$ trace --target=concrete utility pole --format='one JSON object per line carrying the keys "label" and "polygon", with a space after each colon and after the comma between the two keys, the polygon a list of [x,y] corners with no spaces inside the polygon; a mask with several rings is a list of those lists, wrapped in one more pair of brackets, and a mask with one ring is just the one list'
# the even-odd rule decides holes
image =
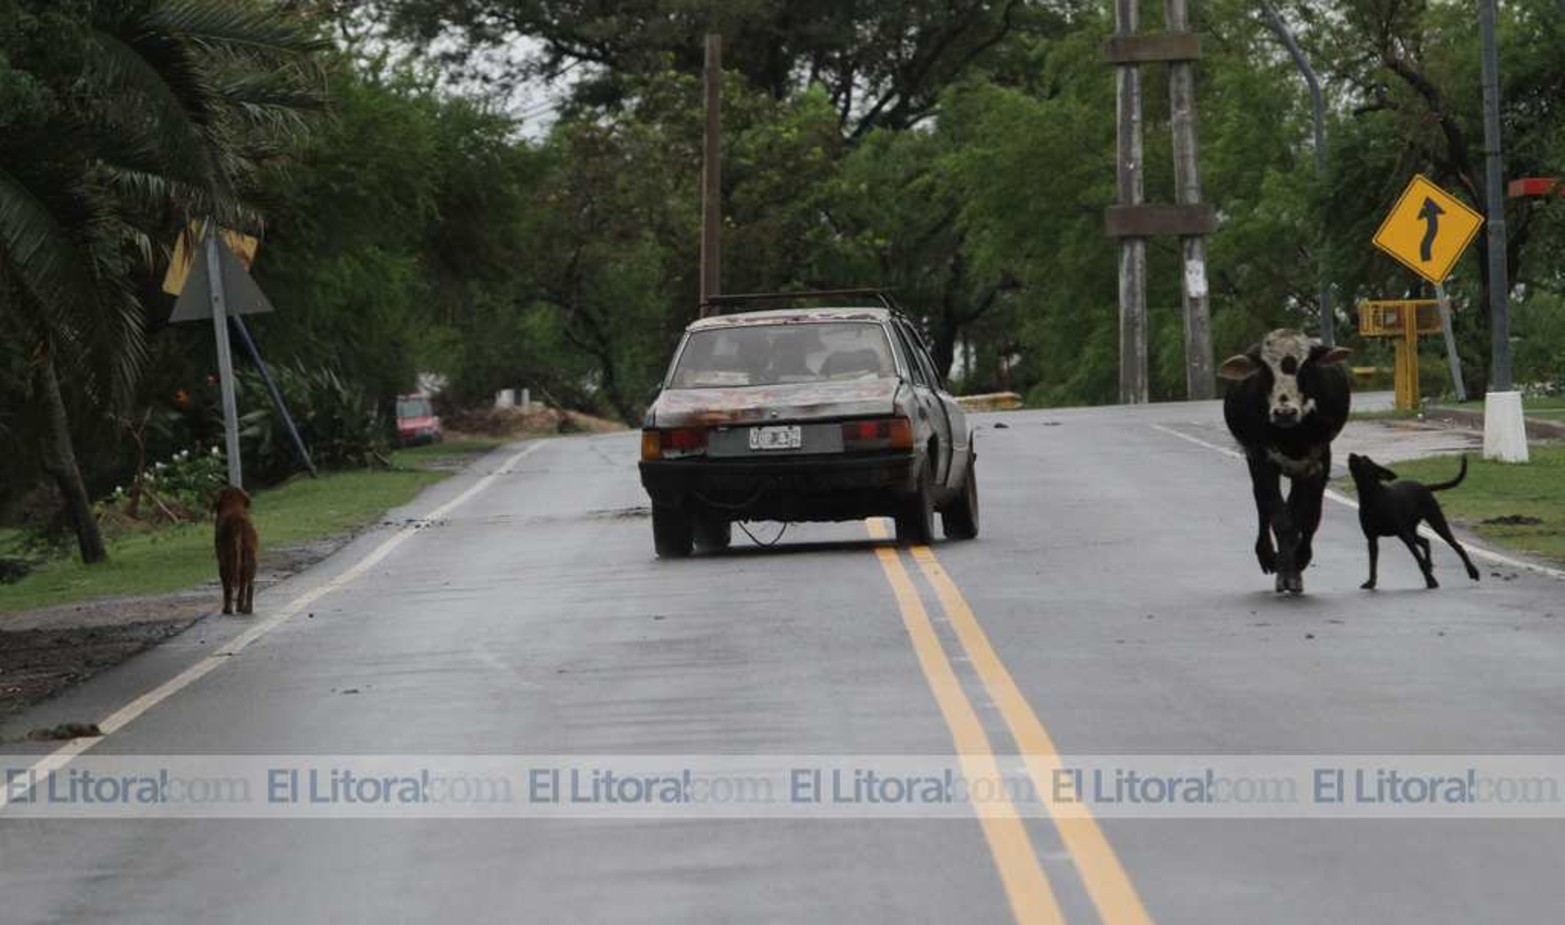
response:
{"label": "concrete utility pole", "polygon": [[1485,198],[1486,202],[1488,279],[1492,348],[1490,388],[1485,397],[1485,458],[1508,462],[1528,462],[1529,456],[1521,394],[1513,388],[1508,307],[1507,240],[1499,100],[1499,74],[1496,32],[1496,0],[1478,0],[1482,51],[1482,87],[1486,160]]}
{"label": "concrete utility pole", "polygon": [[224,416],[228,477],[229,485],[243,488],[240,448],[237,426],[237,406],[229,336],[223,275],[218,248],[224,246],[220,241],[214,224],[208,228],[204,236],[205,260],[210,294],[211,310],[215,333],[221,397]]}
{"label": "concrete utility pole", "polygon": [[[1271,3],[1263,1],[1262,6],[1269,26],[1283,43],[1306,82],[1312,97],[1314,148],[1317,177],[1325,181],[1328,168],[1325,134],[1325,123],[1323,93],[1317,76],[1284,20],[1277,14]],[[1326,274],[1324,252],[1318,256],[1319,289],[1318,294],[1318,334],[1322,344],[1329,347],[1335,345],[1334,317],[1330,304],[1329,281]]]}
{"label": "concrete utility pole", "polygon": [[[1139,0],[1116,0],[1116,33],[1105,43],[1105,58],[1117,68],[1117,159],[1118,203],[1106,210],[1106,232],[1120,241],[1119,286],[1120,324],[1120,396],[1122,403],[1145,403],[1149,397],[1147,373],[1146,238],[1159,235],[1176,236],[1182,240],[1187,394],[1192,399],[1211,398],[1215,390],[1203,237],[1216,229],[1216,217],[1210,206],[1202,204],[1197,158],[1193,62],[1200,57],[1200,38],[1188,30],[1187,0],[1166,0],[1165,17],[1169,30],[1161,34],[1137,35]],[[1161,61],[1169,64],[1177,204],[1147,205],[1144,200],[1143,127],[1140,64]]]}
{"label": "concrete utility pole", "polygon": [[1487,251],[1492,339],[1492,365],[1491,388],[1505,393],[1513,388],[1509,337],[1508,294],[1509,289],[1506,258],[1507,234],[1502,154],[1502,141],[1499,114],[1498,59],[1496,35],[1496,0],[1478,0],[1482,48],[1482,87],[1486,160],[1486,195]]}
{"label": "concrete utility pole", "polygon": [[706,36],[704,82],[705,110],[705,127],[702,184],[702,234],[700,258],[700,277],[701,315],[705,316],[715,311],[708,301],[720,294],[721,187],[720,136],[721,34],[711,33]]}
{"label": "concrete utility pole", "polygon": [[[1215,392],[1204,235],[1181,235],[1183,263],[1183,284],[1182,289],[1185,329],[1185,348],[1188,400],[1213,399]],[[1201,202],[1202,190],[1199,176],[1194,67],[1191,60],[1176,60],[1169,63],[1172,140],[1176,202],[1181,205],[1197,205]],[[1166,0],[1165,23],[1168,34],[1189,34],[1187,0]]]}
{"label": "concrete utility pole", "polygon": [[[1147,368],[1146,239],[1140,236],[1120,237],[1119,281],[1120,359],[1120,401],[1127,404],[1144,403],[1149,399]],[[1117,179],[1118,201],[1123,206],[1138,206],[1144,202],[1142,97],[1139,67],[1134,64],[1120,64],[1117,69]],[[1139,26],[1139,0],[1116,0],[1116,36],[1133,37]]]}

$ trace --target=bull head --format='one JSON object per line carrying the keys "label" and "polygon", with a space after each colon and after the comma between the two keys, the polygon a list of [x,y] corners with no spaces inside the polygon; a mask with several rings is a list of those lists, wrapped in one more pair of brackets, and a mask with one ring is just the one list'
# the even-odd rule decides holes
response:
{"label": "bull head", "polygon": [[1234,356],[1225,361],[1219,369],[1219,377],[1234,381],[1246,380],[1259,374],[1270,377],[1269,387],[1263,386],[1269,393],[1268,417],[1272,425],[1285,428],[1295,426],[1315,410],[1315,400],[1308,386],[1313,373],[1311,367],[1338,364],[1350,355],[1350,349],[1339,347],[1328,348],[1312,342],[1308,336],[1299,331],[1288,329],[1277,329],[1266,335],[1262,342],[1247,353]]}

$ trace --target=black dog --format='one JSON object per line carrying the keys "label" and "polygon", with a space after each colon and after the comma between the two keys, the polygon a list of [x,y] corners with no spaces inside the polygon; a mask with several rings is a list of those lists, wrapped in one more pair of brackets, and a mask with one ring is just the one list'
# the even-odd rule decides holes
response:
{"label": "black dog", "polygon": [[1425,522],[1460,555],[1470,579],[1477,581],[1481,575],[1452,533],[1433,492],[1452,488],[1462,483],[1467,471],[1467,459],[1463,456],[1459,475],[1451,481],[1428,486],[1409,480],[1396,481],[1396,474],[1365,456],[1350,453],[1348,463],[1359,497],[1359,519],[1368,543],[1370,574],[1362,589],[1375,589],[1377,582],[1379,537],[1398,537],[1406,544],[1422,571],[1429,589],[1439,586],[1433,574],[1430,541],[1418,534],[1419,523]]}

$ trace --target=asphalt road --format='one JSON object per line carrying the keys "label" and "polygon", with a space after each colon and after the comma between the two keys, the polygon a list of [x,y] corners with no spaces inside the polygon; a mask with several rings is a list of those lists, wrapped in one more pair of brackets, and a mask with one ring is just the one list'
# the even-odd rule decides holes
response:
{"label": "asphalt road", "polygon": [[[1406,552],[1386,546],[1378,593],[1360,592],[1366,560],[1353,511],[1329,502],[1303,599],[1277,598],[1252,559],[1253,516],[1244,466],[1228,456],[1215,404],[981,415],[982,538],[898,553],[857,524],[794,526],[777,547],[657,562],[634,468],[636,434],[571,438],[499,451],[397,515],[411,526],[372,531],[319,568],[260,597],[254,618],[216,618],[6,725],[3,736],[62,721],[108,721],[87,755],[948,755],[983,764],[992,755],[1265,755],[1552,754],[1565,751],[1565,584],[1545,575],[1488,565],[1476,586],[1437,543],[1438,592],[1426,592]],[[14,819],[0,809],[0,920],[11,922],[761,921],[942,922],[1542,922],[1565,909],[1565,820],[920,819],[77,820]],[[1388,459],[1450,439],[1356,426],[1343,441]],[[9,764],[39,745],[0,748]]]}

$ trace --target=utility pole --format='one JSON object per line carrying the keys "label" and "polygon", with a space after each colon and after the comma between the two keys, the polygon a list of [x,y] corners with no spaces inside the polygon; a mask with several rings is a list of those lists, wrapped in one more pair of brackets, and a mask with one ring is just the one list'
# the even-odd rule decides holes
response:
{"label": "utility pole", "polygon": [[[1215,389],[1204,235],[1181,235],[1183,263],[1182,296],[1185,326],[1185,350],[1188,400],[1205,400],[1215,397]],[[1176,60],[1169,63],[1172,140],[1176,202],[1181,205],[1199,205],[1202,196],[1198,158],[1194,65],[1191,60]],[[1166,0],[1165,24],[1168,34],[1189,34],[1187,0]]]}
{"label": "utility pole", "polygon": [[[1147,372],[1146,237],[1126,235],[1120,238],[1119,278],[1120,362],[1120,402],[1127,404],[1146,403],[1149,399]],[[1139,66],[1132,64],[1120,64],[1117,69],[1117,180],[1118,200],[1121,206],[1139,206],[1144,202],[1142,97]],[[1116,0],[1116,37],[1131,37],[1138,31],[1139,0]]]}
{"label": "utility pole", "polygon": [[[1314,148],[1317,177],[1322,183],[1326,180],[1328,167],[1325,134],[1325,123],[1323,93],[1317,76],[1284,20],[1277,14],[1271,3],[1263,0],[1262,7],[1270,27],[1283,43],[1306,82],[1312,97]],[[1335,345],[1335,323],[1330,304],[1329,284],[1324,255],[1324,218],[1321,251],[1317,259],[1317,270],[1319,277],[1318,304],[1318,333],[1322,344],[1329,347]]]}
{"label": "utility pole", "polygon": [[700,257],[700,313],[704,316],[716,311],[709,301],[720,293],[721,188],[720,135],[721,35],[715,32],[706,35],[704,80],[705,114],[702,185],[702,233]]}
{"label": "utility pole", "polygon": [[1482,83],[1484,135],[1486,154],[1486,232],[1492,340],[1492,389],[1506,393],[1513,388],[1509,337],[1508,284],[1506,256],[1507,234],[1502,155],[1502,142],[1499,114],[1498,57],[1496,35],[1496,0],[1478,0],[1482,49]]}
{"label": "utility pole", "polygon": [[1482,52],[1482,87],[1486,165],[1485,186],[1488,281],[1492,347],[1490,388],[1485,397],[1485,458],[1508,462],[1528,462],[1529,456],[1521,394],[1513,388],[1508,307],[1507,240],[1499,100],[1499,74],[1496,32],[1496,0],[1478,0]]}
{"label": "utility pole", "polygon": [[[1202,203],[1197,159],[1193,62],[1200,57],[1200,37],[1188,30],[1187,0],[1165,0],[1166,33],[1137,35],[1139,0],[1115,0],[1116,32],[1104,45],[1105,59],[1117,68],[1117,204],[1109,207],[1105,216],[1106,233],[1119,239],[1120,398],[1125,404],[1149,401],[1147,370],[1146,238],[1161,235],[1182,239],[1187,394],[1191,399],[1211,398],[1215,390],[1203,237],[1216,229],[1215,211]],[[1144,202],[1143,126],[1140,64],[1163,61],[1169,65],[1177,203],[1149,205]]]}

